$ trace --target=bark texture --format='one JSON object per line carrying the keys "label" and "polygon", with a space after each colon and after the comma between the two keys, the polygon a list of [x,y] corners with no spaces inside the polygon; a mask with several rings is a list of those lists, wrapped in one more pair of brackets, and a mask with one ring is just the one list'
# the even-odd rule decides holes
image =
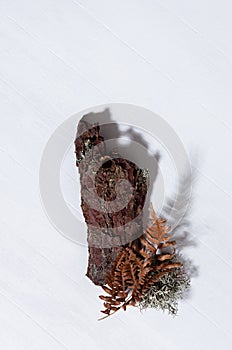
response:
{"label": "bark texture", "polygon": [[113,263],[123,247],[143,234],[143,222],[142,218],[143,208],[146,196],[148,183],[148,172],[140,168],[132,162],[121,157],[116,150],[106,151],[104,140],[101,134],[99,125],[92,125],[81,119],[78,125],[75,143],[76,159],[76,164],[79,169],[81,186],[81,206],[87,226],[87,235],[89,255],[88,264],[87,275],[95,285],[103,285],[106,283],[105,278],[106,274],[110,271]]}

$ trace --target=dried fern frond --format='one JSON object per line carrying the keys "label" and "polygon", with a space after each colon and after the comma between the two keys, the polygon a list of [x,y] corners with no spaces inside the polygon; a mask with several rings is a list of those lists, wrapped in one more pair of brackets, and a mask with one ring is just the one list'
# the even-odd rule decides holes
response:
{"label": "dried fern frond", "polygon": [[105,309],[100,311],[107,315],[104,317],[100,319],[102,319],[119,310],[120,309],[126,310],[127,306],[130,305],[134,306],[140,301],[143,294],[151,285],[155,279],[154,277],[148,278],[148,275],[150,272],[149,262],[144,260],[138,256],[134,250],[130,247],[125,247],[120,253],[110,274],[106,275],[106,279],[108,286],[102,286],[103,290],[109,294],[109,296],[100,296],[101,299],[108,303],[104,303]]}
{"label": "dried fern frond", "polygon": [[[166,219],[162,218],[158,218],[153,208],[152,204],[150,204],[150,213],[151,219],[149,224],[143,236],[149,244],[154,246],[152,257],[154,262],[154,269],[158,271],[164,271],[173,269],[182,266],[182,264],[178,262],[173,260],[175,253],[175,240],[172,240],[172,235],[170,232],[170,227],[166,223]],[[143,237],[140,238],[143,239]]]}
{"label": "dried fern frond", "polygon": [[104,302],[105,309],[100,311],[107,315],[100,319],[102,319],[112,314],[121,309],[126,310],[128,305],[135,306],[142,301],[147,291],[151,290],[151,286],[153,286],[172,270],[182,267],[182,264],[174,260],[175,252],[175,241],[171,240],[170,227],[166,225],[166,220],[157,217],[152,206],[150,207],[151,219],[149,225],[141,237],[133,241],[120,252],[113,266],[111,271],[106,277],[107,285],[102,287],[109,296],[99,296]]}
{"label": "dried fern frond", "polygon": [[171,241],[172,235],[170,232],[171,229],[169,225],[166,224],[167,220],[163,218],[158,218],[153,208],[152,204],[150,204],[150,217],[151,215],[150,223],[147,228],[145,232],[146,238],[152,243],[158,247],[162,245],[163,249],[165,247],[173,246],[175,243],[175,241]]}

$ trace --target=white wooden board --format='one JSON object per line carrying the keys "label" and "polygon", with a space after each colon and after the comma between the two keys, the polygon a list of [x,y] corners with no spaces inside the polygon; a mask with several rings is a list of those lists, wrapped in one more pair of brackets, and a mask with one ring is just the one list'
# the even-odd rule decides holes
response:
{"label": "white wooden board", "polygon": [[[231,325],[232,263],[232,168],[231,163],[232,131],[232,41],[231,2],[226,0],[190,0],[122,0],[115,1],[97,0],[41,0],[36,2],[28,0],[0,0],[0,105],[1,111],[0,150],[1,170],[0,175],[1,197],[0,244],[0,343],[3,350],[66,349],[149,349],[153,350],[180,349],[232,349]],[[180,304],[179,316],[174,319],[167,315],[151,310],[142,314],[134,308],[101,322],[97,321],[101,304],[98,298],[99,292],[84,275],[87,263],[87,250],[60,235],[51,224],[43,210],[40,198],[38,177],[41,156],[47,141],[56,128],[71,115],[92,106],[112,102],[123,102],[145,107],[162,116],[176,132],[187,150],[194,170],[193,204],[191,210],[191,237],[197,245],[184,249],[185,255],[191,258],[198,267],[198,276],[193,279],[191,296]]]}

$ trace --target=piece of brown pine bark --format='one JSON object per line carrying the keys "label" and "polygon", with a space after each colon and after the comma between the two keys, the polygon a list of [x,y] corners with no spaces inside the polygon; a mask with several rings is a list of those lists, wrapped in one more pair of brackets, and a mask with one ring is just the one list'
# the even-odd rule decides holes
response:
{"label": "piece of brown pine bark", "polygon": [[130,161],[122,158],[115,150],[107,153],[105,148],[104,139],[101,135],[100,125],[92,125],[82,119],[78,124],[77,135],[75,142],[76,164],[79,169],[81,188],[81,207],[87,226],[87,236],[89,256],[88,262],[87,275],[95,285],[102,285],[106,283],[105,276],[111,269],[112,265],[121,249],[131,241],[142,235],[143,231],[143,208],[147,191],[148,181],[148,172]]}

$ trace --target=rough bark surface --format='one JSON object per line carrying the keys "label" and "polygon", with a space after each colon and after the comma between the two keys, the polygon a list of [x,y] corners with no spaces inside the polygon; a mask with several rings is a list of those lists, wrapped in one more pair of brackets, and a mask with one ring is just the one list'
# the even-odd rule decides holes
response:
{"label": "rough bark surface", "polygon": [[81,186],[81,206],[87,226],[87,235],[89,255],[87,275],[95,285],[104,285],[106,273],[110,272],[112,264],[123,247],[143,234],[143,229],[142,212],[147,191],[148,181],[148,172],[140,168],[132,162],[121,157],[115,149],[108,153],[105,148],[104,139],[100,134],[100,126],[90,124],[82,120],[78,123],[77,136],[75,142],[76,160],[76,164],[79,169]]}

